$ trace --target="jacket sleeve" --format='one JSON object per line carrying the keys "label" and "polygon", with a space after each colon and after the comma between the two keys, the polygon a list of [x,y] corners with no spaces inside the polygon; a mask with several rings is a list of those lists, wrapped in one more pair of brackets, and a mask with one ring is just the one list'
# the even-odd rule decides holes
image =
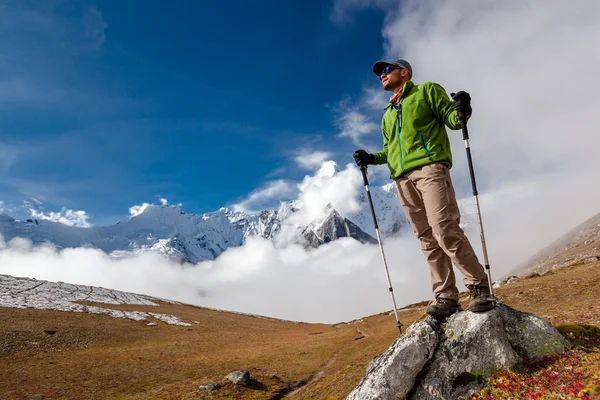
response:
{"label": "jacket sleeve", "polygon": [[384,119],[382,117],[382,128],[383,144],[383,148],[381,151],[373,153],[373,154],[375,158],[374,165],[379,165],[388,163],[387,162],[388,144],[388,140],[384,123]]}
{"label": "jacket sleeve", "polygon": [[460,130],[462,125],[459,120],[456,110],[454,110],[452,102],[445,90],[438,83],[428,82],[423,84],[426,88],[427,98],[430,108],[437,117],[449,128],[453,130]]}

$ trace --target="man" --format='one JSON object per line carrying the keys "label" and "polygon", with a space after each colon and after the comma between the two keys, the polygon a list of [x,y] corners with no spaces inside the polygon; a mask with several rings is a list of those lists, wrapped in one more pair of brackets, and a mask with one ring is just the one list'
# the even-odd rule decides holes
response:
{"label": "man", "polygon": [[383,150],[372,154],[360,149],[354,153],[355,162],[360,166],[387,164],[391,174],[391,178],[395,180],[402,205],[416,236],[420,240],[422,250],[430,266],[430,273],[435,300],[427,309],[428,314],[437,317],[447,317],[461,310],[452,263],[462,272],[464,283],[470,291],[469,310],[475,312],[488,311],[496,306],[490,295],[487,276],[464,232],[459,226],[460,215],[449,171],[452,165],[452,157],[449,139],[445,127],[455,130],[461,129],[459,115],[470,117],[472,111],[469,94],[461,91],[454,95],[452,102],[442,87],[435,83],[427,82],[416,85],[411,80],[413,72],[410,64],[404,60],[379,61],[374,64],[373,71],[380,79],[384,90],[393,92],[382,119]]}

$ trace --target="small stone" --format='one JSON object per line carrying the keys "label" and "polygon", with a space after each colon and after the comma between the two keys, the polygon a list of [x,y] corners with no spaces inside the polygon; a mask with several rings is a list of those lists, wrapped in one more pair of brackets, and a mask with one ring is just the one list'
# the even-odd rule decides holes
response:
{"label": "small stone", "polygon": [[202,391],[206,391],[217,390],[221,389],[223,387],[218,383],[210,383],[212,384],[204,385],[200,385],[198,389],[198,390]]}
{"label": "small stone", "polygon": [[148,324],[147,322],[147,326],[157,326],[157,323],[153,322],[149,322]]}
{"label": "small stone", "polygon": [[44,330],[44,333],[49,335],[53,335],[57,332],[54,330]]}
{"label": "small stone", "polygon": [[600,260],[600,258],[598,257],[589,257],[591,258],[586,258],[584,261],[584,263],[588,263],[595,262],[599,260]]}
{"label": "small stone", "polygon": [[245,370],[237,370],[239,371],[234,371],[227,375],[225,378],[235,384],[239,385],[246,386],[249,384],[250,380],[250,375],[249,371]]}

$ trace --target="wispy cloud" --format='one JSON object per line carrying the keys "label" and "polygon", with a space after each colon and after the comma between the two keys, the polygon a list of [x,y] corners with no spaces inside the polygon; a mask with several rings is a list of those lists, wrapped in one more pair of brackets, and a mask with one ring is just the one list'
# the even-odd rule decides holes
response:
{"label": "wispy cloud", "polygon": [[100,83],[91,77],[89,64],[84,63],[88,59],[97,56],[106,40],[106,29],[108,25],[98,8],[88,6],[82,3],[46,2],[34,5],[30,2],[8,2],[0,10],[0,34],[4,40],[0,56],[0,108],[13,110],[18,109],[48,109],[69,112],[77,111],[78,115],[113,113],[140,106],[138,102],[112,91],[104,82]]}
{"label": "wispy cloud", "polygon": [[87,220],[90,218],[85,211],[81,210],[73,210],[64,208],[58,212],[49,212],[39,211],[35,209],[30,209],[30,213],[31,217],[39,219],[52,221],[61,223],[65,225],[79,227],[88,228],[93,225]]}
{"label": "wispy cloud", "polygon": [[390,93],[383,90],[380,84],[376,85],[378,86],[366,85],[363,89],[363,93],[361,106],[366,109],[370,111],[376,111],[380,115],[381,115],[385,106],[389,103]]}
{"label": "wispy cloud", "polygon": [[5,144],[0,142],[0,170],[6,170],[10,168],[18,158],[18,157],[21,152],[21,148],[17,146]]}
{"label": "wispy cloud", "polygon": [[152,206],[153,204],[144,202],[142,205],[135,205],[129,208],[129,212],[132,217],[134,217],[144,212],[147,208]]}
{"label": "wispy cloud", "polygon": [[341,24],[349,22],[356,11],[369,7],[376,7],[384,9],[388,9],[396,5],[398,1],[390,0],[334,0],[331,11],[330,18],[334,23]]}
{"label": "wispy cloud", "polygon": [[360,111],[358,107],[349,106],[346,100],[340,102],[335,120],[335,124],[340,131],[338,137],[351,139],[352,143],[359,147],[365,147],[363,140],[364,137],[380,130],[380,124],[372,122],[368,116]]}
{"label": "wispy cloud", "polygon": [[85,38],[88,40],[91,47],[96,50],[100,48],[104,43],[106,38],[105,31],[108,26],[101,13],[96,7],[88,7],[83,16],[83,29]]}
{"label": "wispy cloud", "polygon": [[294,159],[298,166],[308,170],[313,170],[320,166],[321,164],[332,156],[332,153],[323,151],[316,151],[312,152],[305,150],[300,152]]}
{"label": "wispy cloud", "polygon": [[232,206],[235,210],[249,213],[267,208],[272,208],[281,201],[286,201],[294,198],[297,194],[297,189],[294,184],[286,180],[275,180],[268,183],[253,192],[243,200]]}
{"label": "wispy cloud", "polygon": [[[144,212],[148,207],[155,206],[155,204],[153,203],[147,203],[145,202],[140,205],[135,205],[130,207],[128,211],[129,211],[130,216],[133,217],[138,215]],[[159,201],[161,206],[166,206],[170,205],[169,201],[165,198],[159,197]],[[178,207],[182,207],[182,203],[178,203],[177,205]]]}

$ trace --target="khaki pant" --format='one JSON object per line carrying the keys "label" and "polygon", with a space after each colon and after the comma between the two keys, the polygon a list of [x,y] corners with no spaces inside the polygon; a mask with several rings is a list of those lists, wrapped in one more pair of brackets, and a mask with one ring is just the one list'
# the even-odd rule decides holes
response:
{"label": "khaki pant", "polygon": [[422,250],[430,266],[430,272],[434,297],[458,300],[458,292],[452,263],[461,271],[465,285],[487,285],[487,277],[483,267],[479,262],[470,243],[459,225],[460,215],[448,167],[444,164],[431,164],[410,171],[395,180],[403,208],[410,222],[416,237],[420,240]]}

